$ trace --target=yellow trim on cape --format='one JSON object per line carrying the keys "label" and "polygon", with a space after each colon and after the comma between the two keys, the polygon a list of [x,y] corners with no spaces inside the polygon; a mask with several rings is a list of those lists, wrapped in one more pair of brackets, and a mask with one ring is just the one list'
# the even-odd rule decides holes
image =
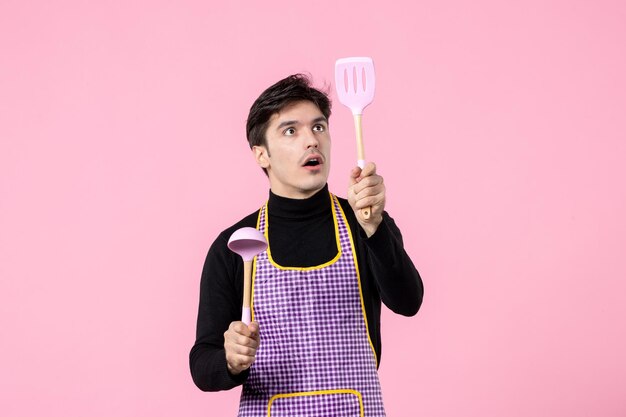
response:
{"label": "yellow trim on cape", "polygon": [[[272,257],[270,247],[267,248],[267,255],[270,263],[277,268],[283,270],[304,271],[317,270],[333,264],[338,261],[342,253],[341,248],[338,226],[338,222],[333,203],[333,195],[329,193],[331,204],[333,219],[337,249],[338,251],[336,256],[329,261],[319,265],[308,267],[291,267],[279,265]],[[267,202],[265,208],[265,229],[264,234],[267,241],[269,242],[269,237],[268,233],[269,229],[268,215]]]}
{"label": "yellow trim on cape", "polygon": [[[254,321],[254,310],[253,306],[254,300],[254,286],[256,274],[257,256],[255,256],[252,271],[251,284],[250,307],[251,317],[251,321]],[[256,229],[259,230],[262,210],[260,209],[259,208],[259,213],[257,218],[257,222]],[[266,235],[266,239],[267,241],[267,237]],[[267,206],[266,209],[267,211]],[[269,243],[268,246],[269,248]]]}
{"label": "yellow trim on cape", "polygon": [[267,414],[268,417],[271,417],[271,407],[274,400],[282,398],[289,398],[305,396],[324,395],[349,394],[356,396],[359,401],[360,412],[360,416],[363,417],[364,415],[364,409],[362,397],[361,393],[355,390],[347,389],[336,389],[334,390],[324,390],[303,392],[299,392],[283,394],[278,394],[271,397],[268,403]]}
{"label": "yellow trim on cape", "polygon": [[373,353],[376,365],[378,366],[378,360],[376,352],[371,339],[368,323],[367,316],[364,304],[363,294],[361,282],[360,271],[356,254],[355,247],[350,226],[347,220],[341,204],[337,201],[339,209],[345,222],[345,225],[347,229],[352,251],[353,259],[356,271],[359,290],[360,299],[366,331],[369,343]]}

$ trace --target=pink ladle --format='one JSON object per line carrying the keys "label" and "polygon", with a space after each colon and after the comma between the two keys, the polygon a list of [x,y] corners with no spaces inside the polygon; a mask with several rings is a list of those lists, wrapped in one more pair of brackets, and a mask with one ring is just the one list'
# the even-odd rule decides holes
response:
{"label": "pink ladle", "polygon": [[244,227],[235,231],[230,237],[227,245],[230,250],[241,256],[244,262],[244,287],[242,313],[242,322],[248,325],[251,321],[251,282],[252,262],[255,256],[267,249],[268,243],[263,234],[255,228],[248,227]]}

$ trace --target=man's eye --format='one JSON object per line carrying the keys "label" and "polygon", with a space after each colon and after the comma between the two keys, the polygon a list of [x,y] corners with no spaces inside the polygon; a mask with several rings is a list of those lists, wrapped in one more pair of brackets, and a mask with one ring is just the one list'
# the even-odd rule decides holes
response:
{"label": "man's eye", "polygon": [[284,131],[285,136],[286,135],[289,136],[294,135],[296,131],[295,130],[294,128],[289,128]]}
{"label": "man's eye", "polygon": [[314,131],[323,132],[325,131],[325,127],[323,125],[317,124],[319,125],[315,125],[313,128]]}

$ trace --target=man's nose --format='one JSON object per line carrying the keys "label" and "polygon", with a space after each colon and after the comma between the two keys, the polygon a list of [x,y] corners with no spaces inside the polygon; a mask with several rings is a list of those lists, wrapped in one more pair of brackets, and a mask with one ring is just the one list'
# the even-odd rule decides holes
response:
{"label": "man's nose", "polygon": [[308,132],[305,139],[306,147],[309,148],[313,147],[317,148],[319,145],[319,141],[314,132],[310,131],[308,131]]}

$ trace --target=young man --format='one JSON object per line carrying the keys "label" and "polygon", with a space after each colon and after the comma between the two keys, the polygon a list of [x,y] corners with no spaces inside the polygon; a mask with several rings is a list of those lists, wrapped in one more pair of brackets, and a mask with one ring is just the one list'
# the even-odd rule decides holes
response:
{"label": "young man", "polygon": [[[252,106],[247,123],[247,137],[258,164],[267,174],[270,185],[269,200],[261,208],[221,233],[209,250],[202,272],[196,342],[189,355],[193,381],[204,391],[225,390],[243,384],[239,416],[272,416],[279,415],[310,416],[327,415],[384,416],[384,411],[377,372],[381,352],[380,325],[381,300],[394,312],[408,316],[415,315],[421,305],[423,288],[420,276],[404,250],[400,231],[385,210],[385,186],[373,163],[351,170],[347,201],[330,194],[327,185],[331,158],[328,120],[331,112],[329,99],[323,92],[311,87],[309,80],[301,75],[294,75],[280,81],[263,92]],[[243,264],[241,258],[227,249],[227,241],[234,231],[245,226],[258,228],[268,238],[269,248],[255,259],[252,308],[254,322],[248,325],[240,321],[243,292]],[[366,219],[361,209],[371,206],[371,215]]]}

